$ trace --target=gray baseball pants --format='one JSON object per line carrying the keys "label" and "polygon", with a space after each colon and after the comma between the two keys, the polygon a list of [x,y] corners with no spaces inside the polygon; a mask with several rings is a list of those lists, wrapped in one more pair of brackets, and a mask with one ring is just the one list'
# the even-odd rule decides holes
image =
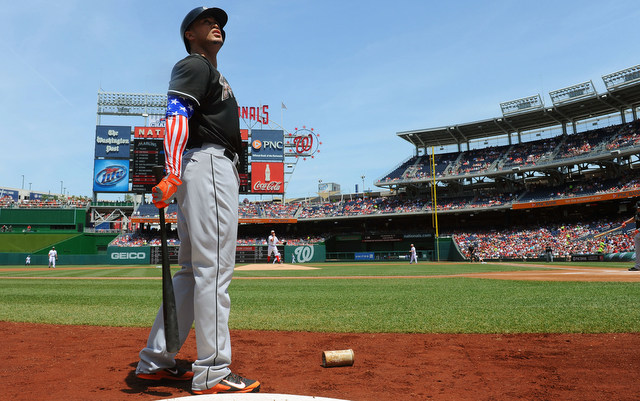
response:
{"label": "gray baseball pants", "polygon": [[[192,367],[194,372],[192,390],[203,390],[212,387],[230,373],[231,348],[228,324],[230,305],[228,289],[234,270],[238,223],[238,197],[239,179],[235,164],[224,155],[224,147],[208,143],[203,148],[192,149],[184,154],[182,176],[183,184],[179,186],[176,196],[178,204],[178,232],[180,240],[179,263],[183,268],[173,276],[173,281],[178,319],[179,337],[181,344],[185,342],[194,320],[198,356]],[[163,312],[161,307],[153,324],[146,347],[141,351],[137,372],[150,372],[175,366],[175,353],[167,353],[164,332]]]}

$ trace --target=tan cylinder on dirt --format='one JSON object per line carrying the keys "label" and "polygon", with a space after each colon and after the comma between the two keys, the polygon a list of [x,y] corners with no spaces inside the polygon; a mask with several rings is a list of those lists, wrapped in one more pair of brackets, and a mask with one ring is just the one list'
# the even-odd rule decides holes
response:
{"label": "tan cylinder on dirt", "polygon": [[323,351],[322,356],[322,366],[327,367],[350,366],[354,364],[354,353],[352,349],[345,350],[341,350]]}

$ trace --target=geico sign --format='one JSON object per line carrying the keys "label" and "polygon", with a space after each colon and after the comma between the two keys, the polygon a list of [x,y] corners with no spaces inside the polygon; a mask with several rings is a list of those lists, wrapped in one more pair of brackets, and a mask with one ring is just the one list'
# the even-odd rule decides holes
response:
{"label": "geico sign", "polygon": [[111,254],[111,259],[122,260],[140,259],[144,259],[147,257],[146,256],[145,252],[115,252]]}

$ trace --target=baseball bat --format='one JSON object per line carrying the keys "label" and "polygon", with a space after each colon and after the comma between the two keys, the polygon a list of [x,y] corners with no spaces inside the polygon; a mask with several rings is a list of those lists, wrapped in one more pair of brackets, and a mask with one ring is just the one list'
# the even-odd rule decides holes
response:
{"label": "baseball bat", "polygon": [[[174,292],[170,267],[170,262],[168,257],[167,236],[165,218],[165,208],[159,208],[160,233],[161,239],[162,278],[163,311],[164,325],[164,329],[167,351],[171,353],[177,352],[180,346],[179,338],[177,314]],[[161,166],[154,166],[153,171],[157,182],[160,182],[164,175],[164,168]]]}
{"label": "baseball bat", "polygon": [[623,227],[621,226],[614,228],[604,232],[599,233],[593,236],[594,239],[598,238],[613,232],[621,229]]}
{"label": "baseball bat", "polygon": [[599,233],[593,236],[594,239],[608,234],[621,229],[625,227],[627,223],[629,223],[633,221],[635,219],[631,218],[623,223],[623,225],[617,227],[604,232]]}

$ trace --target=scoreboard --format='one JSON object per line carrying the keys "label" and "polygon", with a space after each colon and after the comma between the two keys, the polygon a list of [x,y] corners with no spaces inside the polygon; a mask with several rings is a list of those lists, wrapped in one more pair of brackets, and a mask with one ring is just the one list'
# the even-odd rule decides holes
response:
{"label": "scoreboard", "polygon": [[131,165],[131,172],[132,192],[137,193],[150,193],[156,182],[153,170],[153,166],[164,166],[165,162],[163,143],[165,132],[165,127],[135,127],[133,145]]}
{"label": "scoreboard", "polygon": [[163,140],[151,139],[134,139],[132,171],[132,192],[137,193],[150,193],[152,189],[156,184],[155,177],[152,168],[159,165],[164,166],[165,160],[163,146]]}
{"label": "scoreboard", "polygon": [[249,142],[248,144],[249,137],[249,133],[247,129],[241,129],[241,142],[242,150],[239,156],[239,163],[237,168],[239,175],[240,181],[239,194],[247,194],[251,193],[251,181],[249,173]]}
{"label": "scoreboard", "polygon": [[[151,193],[152,188],[157,184],[153,172],[153,166],[165,166],[165,157],[163,140],[165,135],[165,127],[134,127],[134,136],[130,162],[131,168],[131,192],[138,193]],[[241,130],[242,140],[242,152],[239,156],[239,163],[237,167],[240,180],[240,185],[239,192],[242,194],[247,194],[251,192],[249,169],[248,142],[248,134],[247,130]]]}

